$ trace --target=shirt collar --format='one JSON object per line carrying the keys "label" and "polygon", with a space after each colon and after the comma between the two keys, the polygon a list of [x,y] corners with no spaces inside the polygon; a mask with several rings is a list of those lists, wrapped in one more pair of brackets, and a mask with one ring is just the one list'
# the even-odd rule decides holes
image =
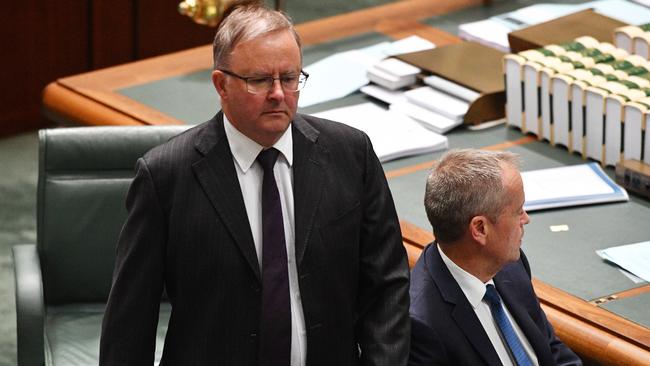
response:
{"label": "shirt collar", "polygon": [[449,258],[445,254],[441,249],[439,244],[437,244],[440,255],[443,261],[458,284],[469,302],[474,309],[480,304],[485,294],[487,284],[494,284],[493,279],[491,279],[486,283],[484,283],[479,279],[466,271],[456,264]]}
{"label": "shirt collar", "polygon": [[[224,128],[230,147],[231,151],[236,162],[244,173],[248,171],[264,147],[245,135],[232,125],[224,113],[223,117],[224,123]],[[293,156],[292,130],[290,125],[277,142],[273,145],[284,157],[290,166],[292,166]]]}

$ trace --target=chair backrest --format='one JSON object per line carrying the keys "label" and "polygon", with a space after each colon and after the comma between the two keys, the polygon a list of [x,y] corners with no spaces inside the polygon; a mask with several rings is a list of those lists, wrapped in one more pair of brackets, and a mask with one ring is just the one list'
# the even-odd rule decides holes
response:
{"label": "chair backrest", "polygon": [[49,305],[82,302],[105,302],[110,289],[117,240],[126,215],[125,196],[134,174],[134,166],[137,159],[153,147],[184,131],[189,126],[139,127],[79,127],[42,130],[39,134],[40,147],[37,209],[37,243],[43,278],[44,302]]}

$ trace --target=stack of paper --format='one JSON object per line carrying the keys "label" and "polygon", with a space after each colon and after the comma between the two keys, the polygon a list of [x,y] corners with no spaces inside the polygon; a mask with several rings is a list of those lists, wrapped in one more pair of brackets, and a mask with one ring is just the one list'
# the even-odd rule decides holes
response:
{"label": "stack of paper", "polygon": [[363,131],[369,136],[375,151],[381,162],[387,161],[401,157],[431,152],[448,148],[448,142],[447,138],[424,128],[414,121],[403,115],[382,108],[372,103],[365,103],[357,105],[330,110],[314,114],[318,117],[340,122]]}
{"label": "stack of paper", "polygon": [[399,101],[390,105],[389,109],[402,114],[411,118],[418,122],[423,126],[437,133],[443,134],[454,128],[462,123],[462,120],[455,120],[441,114],[419,106],[407,101]]}
{"label": "stack of paper", "polygon": [[526,199],[523,209],[530,211],[552,208],[610,202],[625,201],[629,200],[627,192],[607,176],[597,163],[586,164],[522,172],[522,177]]}
{"label": "stack of paper", "polygon": [[404,91],[398,90],[391,90],[376,84],[369,84],[363,87],[359,90],[363,93],[379,100],[387,104],[391,104],[406,101],[406,97],[404,95]]}
{"label": "stack of paper", "polygon": [[467,111],[469,103],[427,86],[406,91],[405,95],[408,101],[413,104],[417,105],[426,109],[443,115],[453,120],[462,122],[463,117]]}
{"label": "stack of paper", "polygon": [[422,71],[418,68],[395,58],[388,58],[377,63],[368,69],[367,74],[368,79],[373,82],[391,90],[394,90],[415,84],[417,75]]}
{"label": "stack of paper", "polygon": [[452,96],[459,98],[465,101],[470,103],[474,101],[480,97],[480,93],[444,78],[434,75],[423,78],[424,83],[434,88],[442,91],[447,93]]}
{"label": "stack of paper", "polygon": [[393,55],[419,51],[435,47],[434,44],[417,36],[412,36],[393,42],[383,42],[364,48],[337,53],[323,59],[305,67],[305,71],[309,73],[310,77],[306,87],[302,90],[298,105],[302,108],[335,99],[344,97],[358,90],[369,82],[367,75],[367,70],[381,60]]}
{"label": "stack of paper", "polygon": [[[469,105],[468,103],[460,100],[443,92],[426,87],[422,87],[408,91],[392,90],[374,84],[370,84],[361,88],[362,92],[372,97],[380,100],[388,104],[390,110],[408,117],[416,121],[426,128],[440,134],[445,133],[463,123],[463,116]],[[463,87],[456,84],[459,89]]]}
{"label": "stack of paper", "polygon": [[441,91],[425,86],[403,92],[406,99],[390,104],[390,110],[401,113],[415,120],[420,123],[425,127],[437,133],[444,133],[463,123],[463,117],[469,107],[469,103],[449,95]]}

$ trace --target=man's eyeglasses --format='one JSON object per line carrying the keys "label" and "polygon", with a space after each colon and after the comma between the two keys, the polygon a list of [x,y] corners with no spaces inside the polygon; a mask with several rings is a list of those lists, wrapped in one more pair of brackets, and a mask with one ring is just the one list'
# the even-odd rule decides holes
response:
{"label": "man's eyeglasses", "polygon": [[305,85],[309,74],[302,70],[296,75],[289,74],[278,77],[265,76],[259,77],[247,77],[241,76],[231,71],[220,69],[220,71],[227,75],[235,77],[245,81],[248,93],[259,94],[268,93],[273,87],[275,80],[279,80],[282,88],[286,92],[296,92],[301,90]]}

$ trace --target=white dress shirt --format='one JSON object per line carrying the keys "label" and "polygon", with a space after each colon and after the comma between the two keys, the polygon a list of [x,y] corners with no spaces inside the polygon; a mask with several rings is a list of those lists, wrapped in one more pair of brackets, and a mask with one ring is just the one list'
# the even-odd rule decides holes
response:
{"label": "white dress shirt", "polygon": [[[279,192],[282,208],[287,255],[289,287],[291,310],[291,366],[304,366],[306,362],[306,337],[305,324],[298,281],[297,268],[295,252],[295,231],[292,164],[293,160],[292,128],[288,128],[279,140],[272,146],[281,152],[274,167],[274,173]],[[262,261],[262,191],[263,169],[256,159],[263,147],[236,129],[224,115],[224,126],[231,152],[234,158],[234,163],[240,185],[261,271]]]}
{"label": "white dress shirt", "polygon": [[[487,334],[502,363],[504,366],[516,365],[516,363],[511,357],[504,339],[501,337],[493,317],[488,303],[483,298],[486,291],[486,285],[495,283],[490,279],[486,284],[471,274],[467,272],[457,265],[449,258],[445,254],[438,244],[438,249],[443,261],[460,287],[468,301],[471,305],[480,322]],[[524,334],[510,313],[505,303],[501,302],[507,317],[511,323],[526,352],[534,365],[539,365],[538,360],[532,347]]]}

